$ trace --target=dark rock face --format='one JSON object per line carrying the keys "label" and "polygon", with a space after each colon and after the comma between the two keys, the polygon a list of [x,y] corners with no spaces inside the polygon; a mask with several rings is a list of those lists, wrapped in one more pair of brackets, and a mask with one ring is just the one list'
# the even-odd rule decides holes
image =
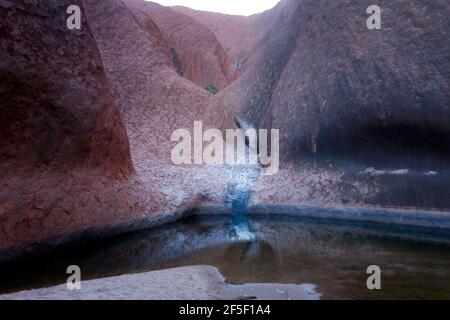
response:
{"label": "dark rock face", "polygon": [[[291,1],[282,2],[277,8],[266,13],[271,15],[276,24],[258,44],[248,58],[251,67],[234,83],[219,95],[219,103],[238,119],[260,128],[276,128],[280,130],[280,141],[282,169],[277,176],[261,178],[252,198],[258,203],[327,204],[364,205],[394,207],[409,207],[448,210],[450,206],[448,187],[450,179],[447,173],[450,163],[449,24],[447,16],[450,11],[450,4],[446,1],[397,1],[388,3],[375,1]],[[382,9],[382,30],[369,30],[366,26],[367,6],[378,3]]]}
{"label": "dark rock face", "polygon": [[151,208],[132,186],[134,179],[127,135],[114,99],[111,94],[95,41],[86,24],[81,30],[69,31],[66,26],[66,8],[75,3],[83,8],[79,1],[5,1],[1,1],[0,7],[0,91],[2,98],[0,105],[0,150],[1,162],[0,195],[0,250],[30,243],[121,221]]}
{"label": "dark rock face", "polygon": [[[225,95],[225,105],[232,109],[240,106],[240,116],[258,127],[280,128],[281,134],[280,139],[284,160],[298,161],[306,154],[327,157],[331,156],[348,157],[353,156],[372,165],[387,161],[386,155],[392,159],[393,164],[414,165],[396,158],[419,157],[423,155],[449,160],[450,151],[449,50],[448,17],[449,1],[380,2],[376,1],[293,1],[284,2],[285,10],[276,16],[276,25],[267,35],[267,40],[257,48],[250,58],[255,64]],[[372,4],[379,4],[382,9],[382,30],[368,30],[366,26],[366,8]]]}
{"label": "dark rock face", "polygon": [[146,163],[153,161],[160,161],[171,165],[171,135],[174,130],[181,128],[192,128],[195,121],[203,121],[205,126],[219,128],[223,128],[228,118],[225,112],[214,106],[212,102],[213,96],[203,88],[198,86],[177,74],[172,66],[165,65],[158,54],[160,49],[157,42],[148,37],[147,30],[137,22],[128,6],[131,2],[96,0],[83,0],[87,13],[87,18],[94,34],[113,93],[118,102],[130,140],[132,156],[138,171],[147,167]]}
{"label": "dark rock face", "polygon": [[49,166],[58,170],[76,167],[89,168],[102,168],[105,174],[127,176],[133,171],[129,152],[127,136],[114,101],[110,93],[95,42],[88,28],[67,32],[65,10],[71,3],[62,0],[59,4],[42,2],[37,5],[27,1],[19,1],[13,5],[6,1],[0,7],[1,23],[0,64],[0,75],[2,102],[0,113],[1,126],[0,135],[2,163],[15,164],[15,168]]}

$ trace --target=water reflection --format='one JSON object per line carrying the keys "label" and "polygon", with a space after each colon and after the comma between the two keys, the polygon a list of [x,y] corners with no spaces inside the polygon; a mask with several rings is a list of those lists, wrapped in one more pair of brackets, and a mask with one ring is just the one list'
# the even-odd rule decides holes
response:
{"label": "water reflection", "polygon": [[[450,251],[448,247],[379,237],[368,234],[366,229],[353,226],[269,217],[254,217],[249,220],[250,227],[258,240],[251,242],[236,241],[233,237],[234,222],[232,216],[194,217],[166,226],[114,238],[29,260],[0,266],[0,288],[3,292],[16,290],[20,288],[33,288],[64,283],[66,279],[65,269],[68,265],[75,264],[81,266],[83,279],[87,279],[187,265],[207,264],[217,266],[228,282],[233,284],[270,282],[291,284],[314,283],[324,299],[343,298],[365,298],[369,299],[384,298],[406,299],[411,298],[450,298]],[[382,268],[382,291],[369,291],[366,287],[366,267],[374,263]]]}

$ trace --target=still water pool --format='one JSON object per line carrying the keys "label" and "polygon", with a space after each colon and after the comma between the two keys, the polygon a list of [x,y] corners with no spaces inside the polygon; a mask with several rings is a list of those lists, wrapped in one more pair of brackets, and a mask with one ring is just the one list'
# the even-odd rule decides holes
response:
{"label": "still water pool", "polygon": [[[356,224],[322,220],[317,221],[284,216],[251,216],[248,223],[257,240],[250,242],[237,242],[231,216],[192,217],[172,224],[107,239],[89,244],[72,247],[38,257],[0,265],[0,292],[4,293],[59,284],[66,282],[66,269],[68,265],[80,265],[83,280],[131,273],[135,273],[188,265],[215,265],[230,284],[256,283],[284,283],[295,284],[310,283],[317,286],[316,291],[322,294],[322,299],[450,299],[450,245],[401,239],[404,234],[421,232],[416,230],[391,230],[388,225]],[[381,290],[368,290],[366,284],[368,276],[366,270],[369,265],[378,265],[381,269]]]}

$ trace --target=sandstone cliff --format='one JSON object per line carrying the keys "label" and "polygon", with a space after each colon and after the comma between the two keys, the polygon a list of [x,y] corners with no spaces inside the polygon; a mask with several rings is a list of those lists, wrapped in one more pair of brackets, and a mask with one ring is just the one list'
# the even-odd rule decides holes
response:
{"label": "sandstone cliff", "polygon": [[204,88],[210,85],[215,85],[218,89],[222,89],[231,83],[237,77],[237,70],[213,32],[202,24],[188,16],[177,12],[169,8],[154,3],[137,0],[126,0],[124,2],[131,12],[141,24],[145,24],[152,20],[156,24],[161,31],[164,38],[171,51],[172,60],[178,73],[191,81]]}

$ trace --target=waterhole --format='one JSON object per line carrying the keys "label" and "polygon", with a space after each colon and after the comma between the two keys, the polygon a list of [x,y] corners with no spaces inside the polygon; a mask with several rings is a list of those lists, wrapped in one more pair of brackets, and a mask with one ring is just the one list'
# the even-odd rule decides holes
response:
{"label": "waterhole", "polygon": [[[80,265],[83,280],[190,265],[211,265],[217,267],[229,284],[257,283],[278,283],[295,284],[310,283],[317,286],[316,291],[322,294],[322,299],[450,299],[450,249],[449,244],[400,239],[408,230],[403,229],[387,231],[391,226],[347,223],[322,220],[318,221],[285,216],[249,216],[248,223],[255,237],[252,241],[240,241],[236,238],[232,216],[202,216],[192,217],[167,225],[83,245],[76,246],[41,256],[8,263],[0,266],[0,291],[4,293],[65,283],[67,265]],[[369,276],[366,272],[369,265],[378,265],[381,269],[381,290],[367,290],[366,281]],[[421,232],[416,230],[409,230],[416,235]],[[440,234],[443,240],[448,234]]]}

